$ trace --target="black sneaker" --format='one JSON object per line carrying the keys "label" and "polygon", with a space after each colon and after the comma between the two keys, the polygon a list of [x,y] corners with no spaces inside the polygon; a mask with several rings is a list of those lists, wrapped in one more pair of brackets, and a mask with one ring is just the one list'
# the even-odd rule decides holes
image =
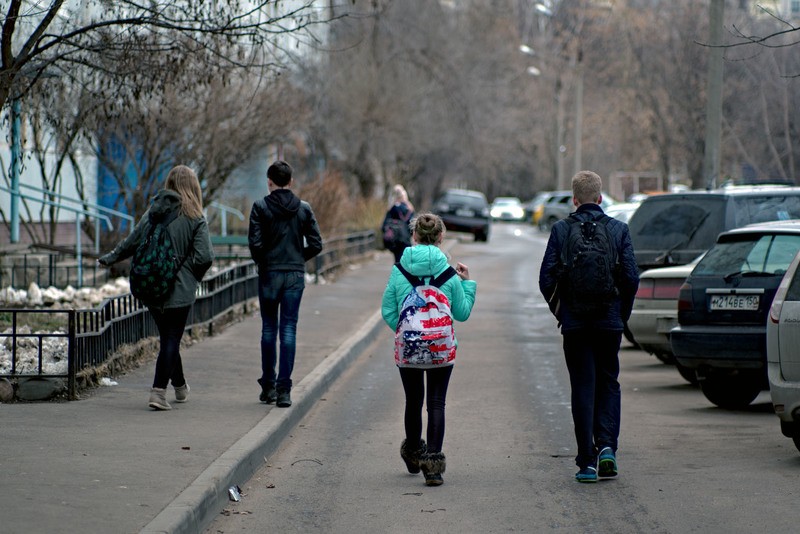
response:
{"label": "black sneaker", "polygon": [[291,407],[292,403],[289,390],[278,390],[277,395],[276,406],[281,407]]}

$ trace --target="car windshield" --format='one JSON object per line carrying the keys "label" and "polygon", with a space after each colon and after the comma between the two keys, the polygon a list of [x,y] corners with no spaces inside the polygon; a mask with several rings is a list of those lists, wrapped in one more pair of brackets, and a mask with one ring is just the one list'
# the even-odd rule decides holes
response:
{"label": "car windshield", "polygon": [[800,250],[800,235],[744,235],[742,236],[731,236],[722,240],[709,250],[692,272],[692,276],[722,276],[728,279],[739,276],[783,275],[797,252]]}
{"label": "car windshield", "polygon": [[[631,217],[629,225],[634,248],[639,249],[657,250],[666,252],[678,248],[692,248],[693,242],[702,243],[714,242],[723,225],[725,204],[723,197],[699,197],[697,198],[679,198],[669,201],[655,200],[641,204],[645,207],[639,210]],[[705,249],[708,245],[699,248]],[[643,215],[638,217],[640,211]]]}

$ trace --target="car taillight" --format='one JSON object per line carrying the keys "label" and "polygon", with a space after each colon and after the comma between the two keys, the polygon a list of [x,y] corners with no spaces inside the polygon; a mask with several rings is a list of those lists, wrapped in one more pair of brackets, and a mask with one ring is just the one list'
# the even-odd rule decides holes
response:
{"label": "car taillight", "polygon": [[692,300],[692,289],[691,285],[688,281],[683,283],[680,287],[679,291],[678,304],[678,311],[689,311],[693,309]]}
{"label": "car taillight", "polygon": [[658,279],[655,284],[653,298],[658,299],[668,299],[673,300],[679,297],[680,290],[684,280],[682,279],[664,279],[662,280]]}
{"label": "car taillight", "polygon": [[638,288],[635,298],[640,299],[654,299],[654,288],[655,284],[654,280],[650,279],[641,279]]}
{"label": "car taillight", "polygon": [[776,292],[770,307],[769,318],[775,324],[779,323],[783,303],[786,297],[792,277],[790,276],[785,276],[781,282]]}

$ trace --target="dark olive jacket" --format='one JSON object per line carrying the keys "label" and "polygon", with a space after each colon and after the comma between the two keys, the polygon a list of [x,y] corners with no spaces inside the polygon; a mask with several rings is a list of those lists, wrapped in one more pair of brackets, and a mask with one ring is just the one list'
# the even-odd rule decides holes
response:
{"label": "dark olive jacket", "polygon": [[[173,308],[191,305],[195,301],[197,286],[212,264],[214,256],[207,223],[204,216],[192,220],[184,215],[180,215],[168,225],[168,232],[175,247],[177,256],[183,263],[176,279],[174,291],[161,308]],[[180,195],[172,190],[160,190],[154,198],[150,207],[136,225],[133,232],[122,241],[109,253],[97,260],[104,265],[110,265],[131,257],[140,243],[144,240],[151,226],[150,215],[157,221],[180,209]]]}

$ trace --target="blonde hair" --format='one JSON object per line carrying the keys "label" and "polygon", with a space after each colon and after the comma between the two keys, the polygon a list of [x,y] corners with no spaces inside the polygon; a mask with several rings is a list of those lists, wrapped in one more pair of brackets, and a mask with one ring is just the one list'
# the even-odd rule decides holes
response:
{"label": "blonde hair", "polygon": [[404,203],[412,211],[414,210],[413,206],[408,197],[407,192],[403,186],[397,183],[393,188],[390,197],[390,207],[396,203]]}
{"label": "blonde hair", "polygon": [[573,196],[582,204],[587,203],[596,203],[601,196],[602,184],[601,178],[595,173],[591,171],[581,171],[574,175],[571,181],[572,185]]}
{"label": "blonde hair", "polygon": [[194,171],[189,167],[182,165],[178,165],[171,169],[166,179],[165,188],[177,192],[181,198],[181,213],[192,219],[198,218],[203,215],[202,202],[202,194],[198,178]]}
{"label": "blonde hair", "polygon": [[414,218],[411,223],[412,230],[416,235],[416,241],[418,244],[431,245],[436,245],[445,231],[444,223],[440,217],[431,213],[422,213]]}

